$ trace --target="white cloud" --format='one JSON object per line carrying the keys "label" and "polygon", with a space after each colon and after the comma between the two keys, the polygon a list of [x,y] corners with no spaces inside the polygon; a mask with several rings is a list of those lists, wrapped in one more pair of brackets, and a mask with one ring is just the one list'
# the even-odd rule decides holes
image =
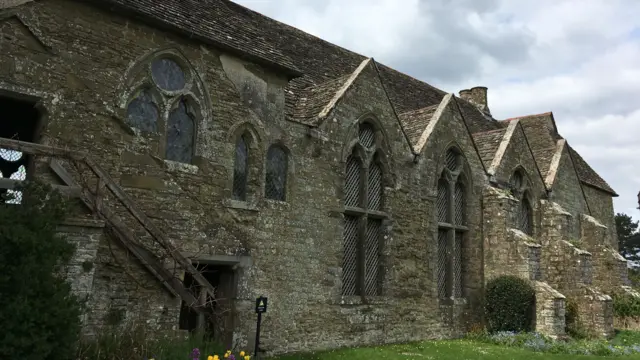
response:
{"label": "white cloud", "polygon": [[376,59],[388,65],[450,92],[478,85],[489,86],[489,106],[496,117],[503,118],[553,111],[561,133],[621,196],[615,200],[616,210],[640,219],[635,196],[640,189],[640,35],[638,19],[640,2],[636,0],[466,0],[235,0],[243,5],[332,42]]}

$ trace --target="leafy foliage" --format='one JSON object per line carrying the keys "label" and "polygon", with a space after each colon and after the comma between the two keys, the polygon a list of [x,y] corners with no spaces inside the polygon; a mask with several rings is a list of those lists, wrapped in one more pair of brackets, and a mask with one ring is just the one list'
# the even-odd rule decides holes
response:
{"label": "leafy foliage", "polygon": [[615,216],[616,229],[619,241],[619,248],[620,254],[628,260],[635,261],[640,261],[640,233],[638,232],[639,222],[635,221],[628,215],[621,213],[617,213]]}
{"label": "leafy foliage", "polygon": [[177,337],[173,334],[160,334],[148,328],[144,325],[135,325],[131,324],[124,327],[112,328],[107,329],[94,338],[86,338],[81,340],[78,346],[75,359],[82,360],[142,359],[151,358],[158,360],[187,359],[187,355],[195,348],[198,348],[202,355],[201,359],[206,359],[208,354],[221,353],[225,350],[221,345],[198,333],[183,337]]}
{"label": "leafy foliage", "polygon": [[535,311],[535,291],[528,281],[515,276],[501,276],[490,281],[487,285],[485,299],[485,308],[490,332],[507,331],[516,331],[514,332],[528,331],[532,329]]}
{"label": "leafy foliage", "polygon": [[0,203],[0,322],[3,334],[0,338],[0,359],[33,359],[60,360],[73,358],[76,343],[80,328],[81,304],[71,292],[71,288],[61,274],[74,252],[74,246],[56,234],[56,227],[66,216],[66,206],[61,195],[45,184],[31,183],[22,188],[22,205]]}
{"label": "leafy foliage", "polygon": [[640,299],[632,295],[625,293],[621,293],[612,295],[613,301],[613,305],[614,315],[621,318],[636,318],[640,317]]}

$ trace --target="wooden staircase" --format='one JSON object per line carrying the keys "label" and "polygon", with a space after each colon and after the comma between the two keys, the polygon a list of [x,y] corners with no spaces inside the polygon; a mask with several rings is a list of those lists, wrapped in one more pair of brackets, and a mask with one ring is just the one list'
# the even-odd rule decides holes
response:
{"label": "wooden staircase", "polygon": [[[163,255],[176,263],[181,268],[190,273],[202,288],[214,299],[214,288],[179,250],[174,242],[166,236],[136,204],[132,198],[110,177],[108,173],[86,154],[65,149],[38,144],[0,138],[0,148],[9,149],[32,155],[34,159],[32,163],[36,169],[35,177],[40,178],[48,167],[65,185],[52,185],[56,189],[66,195],[79,198],[82,203],[93,212],[94,216],[104,221],[106,231],[125,246],[174,296],[179,296],[183,301],[200,314],[211,312],[210,307],[203,304],[186,288],[178,277],[164,265],[160,257],[140,238],[151,239],[153,247],[158,248]],[[18,185],[21,181],[1,178],[0,188],[11,189]],[[131,226],[134,222],[141,231],[132,231]]]}

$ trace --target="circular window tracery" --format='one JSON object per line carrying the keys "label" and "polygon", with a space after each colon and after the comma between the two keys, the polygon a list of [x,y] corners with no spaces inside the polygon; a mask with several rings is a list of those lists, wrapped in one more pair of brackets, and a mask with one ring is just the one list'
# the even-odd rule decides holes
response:
{"label": "circular window tracery", "polygon": [[[165,159],[189,164],[193,159],[195,144],[196,125],[202,115],[199,100],[203,100],[201,83],[197,82],[197,75],[194,69],[189,66],[187,60],[179,60],[176,54],[166,52],[162,54],[158,54],[145,65],[147,70],[135,75],[136,83],[135,87],[136,91],[129,99],[126,109],[126,121],[128,125],[144,133],[156,133],[162,137],[164,144],[160,151],[164,152]],[[171,108],[169,104],[177,104],[176,108]],[[193,105],[197,108],[194,113]],[[191,80],[196,81],[195,85]]]}
{"label": "circular window tracery", "polygon": [[152,77],[156,85],[163,90],[168,91],[178,91],[184,89],[186,85],[186,76],[181,66],[176,62],[168,58],[162,57],[154,60],[151,64],[151,71]]}

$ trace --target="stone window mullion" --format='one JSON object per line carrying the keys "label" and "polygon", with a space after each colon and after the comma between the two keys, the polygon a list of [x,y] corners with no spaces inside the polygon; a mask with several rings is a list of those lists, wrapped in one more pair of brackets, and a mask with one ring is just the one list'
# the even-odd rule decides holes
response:
{"label": "stone window mullion", "polygon": [[369,180],[369,167],[367,161],[362,161],[362,181],[361,185],[362,191],[362,207],[364,212],[360,220],[361,222],[361,229],[359,247],[359,265],[361,272],[359,278],[360,294],[363,300],[366,298],[366,276],[367,272],[366,259],[366,246],[368,219],[367,211],[369,206],[368,202],[369,196],[368,182]]}
{"label": "stone window mullion", "polygon": [[447,293],[450,297],[454,297],[454,261],[455,263],[454,255],[455,237],[456,233],[455,222],[455,178],[453,175],[448,182],[449,191],[448,194],[448,223],[453,226],[448,230],[447,239]]}
{"label": "stone window mullion", "polygon": [[365,250],[366,228],[367,218],[366,213],[359,214],[358,223],[358,244],[357,267],[358,271],[357,276],[357,292],[363,299],[365,296],[365,288],[366,260],[365,262],[366,255]]}

